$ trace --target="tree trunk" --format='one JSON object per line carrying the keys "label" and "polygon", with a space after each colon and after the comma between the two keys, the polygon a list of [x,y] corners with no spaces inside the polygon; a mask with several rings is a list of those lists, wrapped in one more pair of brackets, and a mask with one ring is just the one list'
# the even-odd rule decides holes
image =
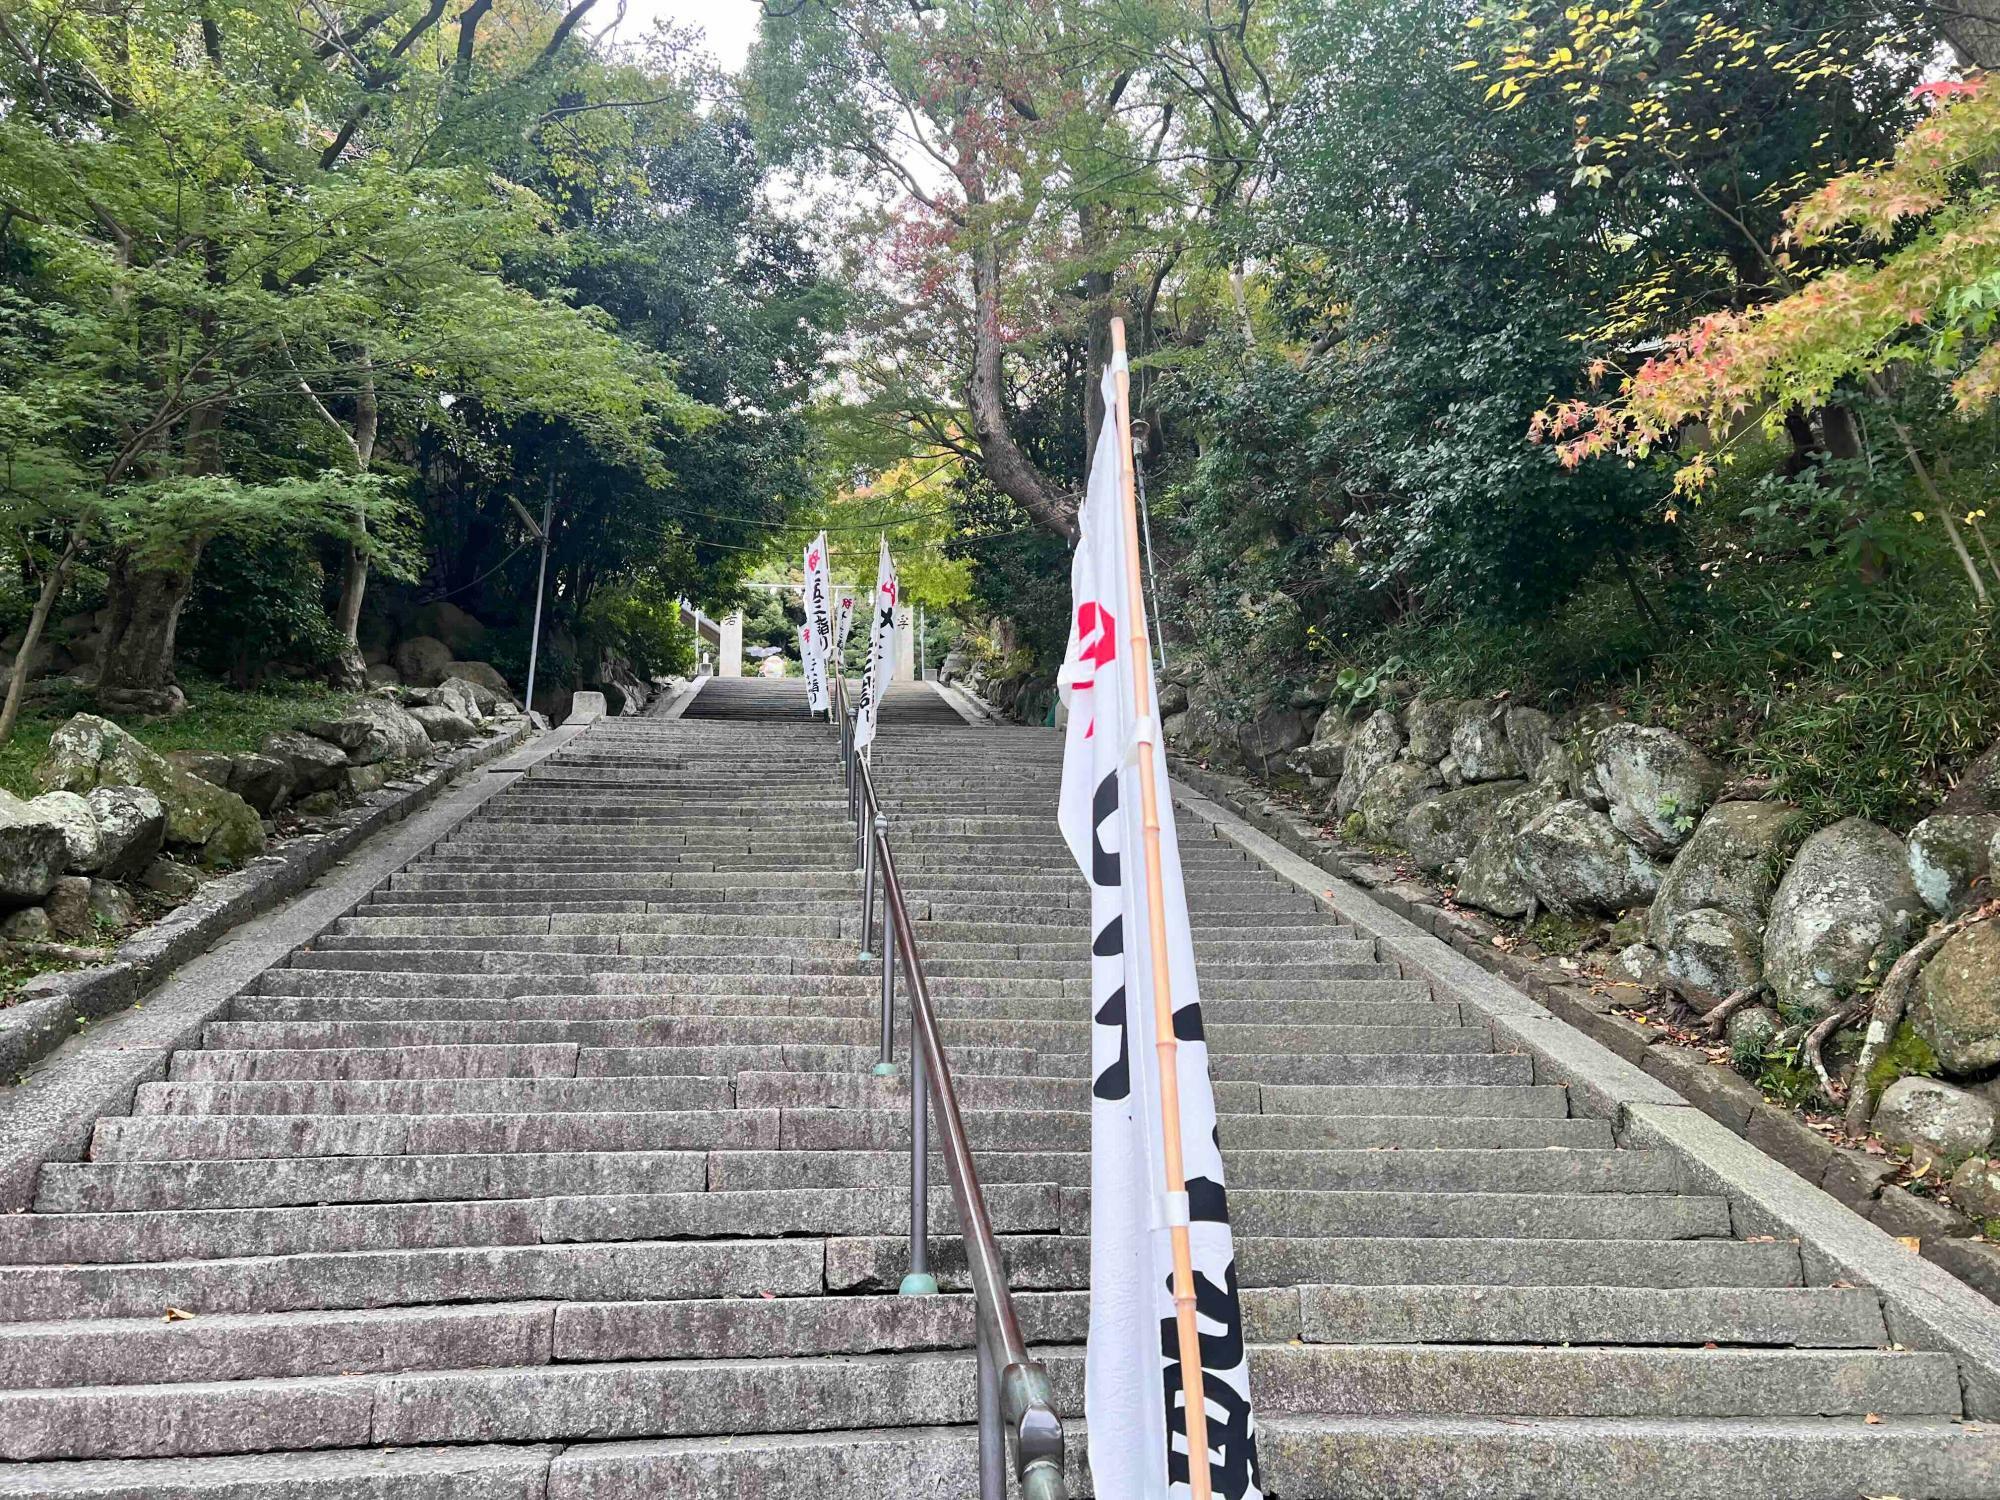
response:
{"label": "tree trunk", "polygon": [[[362,535],[348,541],[344,553],[341,586],[333,621],[346,646],[338,655],[331,675],[335,685],[356,691],[366,685],[366,667],[358,645],[358,629],[368,581],[369,553]],[[368,473],[379,427],[379,411],[370,357],[363,351],[359,359],[362,375],[356,399],[355,430],[349,438],[358,473]],[[356,526],[365,534],[366,519],[357,515]]]}
{"label": "tree trunk", "polygon": [[11,737],[18,720],[31,661],[80,546],[80,537],[72,532],[63,551],[44,581],[26,627],[9,676],[4,705],[0,705],[0,744],[5,744]]}
{"label": "tree trunk", "polygon": [[973,367],[968,385],[968,400],[974,431],[980,446],[982,467],[993,485],[1022,507],[1037,524],[1072,543],[1077,534],[1074,504],[1055,494],[1013,437],[1005,402],[1002,337],[1000,328],[998,247],[985,230],[973,256],[975,303]]}
{"label": "tree trunk", "polygon": [[[1840,403],[1829,403],[1820,412],[1820,423],[1828,455],[1837,461],[1858,462],[1866,457],[1860,426],[1852,409]],[[1887,577],[1888,559],[1879,544],[1869,541],[1861,547],[1856,560],[1858,576],[1862,582],[1871,586],[1881,582]],[[1862,518],[1858,511],[1850,515],[1848,525],[1859,525]]]}
{"label": "tree trunk", "polygon": [[149,714],[172,714],[185,706],[185,699],[176,684],[174,671],[175,639],[179,618],[191,591],[203,543],[199,536],[182,543],[178,554],[152,554],[141,558],[123,549],[110,560],[108,597],[111,616],[105,637],[97,693],[98,703],[108,711]]}

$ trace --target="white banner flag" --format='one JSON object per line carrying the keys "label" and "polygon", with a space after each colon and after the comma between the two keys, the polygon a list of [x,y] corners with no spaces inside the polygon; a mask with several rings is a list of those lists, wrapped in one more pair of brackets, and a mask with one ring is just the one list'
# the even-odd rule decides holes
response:
{"label": "white banner flag", "polygon": [[835,671],[845,671],[845,655],[854,617],[855,597],[851,594],[845,594],[840,597],[836,619],[834,653]]}
{"label": "white banner flag", "polygon": [[884,536],[879,545],[878,578],[871,609],[870,646],[856,718],[854,742],[857,749],[866,748],[874,739],[880,700],[884,696],[894,668],[897,606],[899,599],[899,584],[895,567]]}
{"label": "white banner flag", "polygon": [[[1154,715],[1145,752],[1136,746],[1135,671],[1147,674],[1149,704],[1157,707],[1150,656],[1131,659],[1129,636],[1136,603],[1128,597],[1128,541],[1117,448],[1119,424],[1106,420],[1093,459],[1072,570],[1074,611],[1067,655],[1059,678],[1068,710],[1059,822],[1092,891],[1092,1033],[1091,1270],[1085,1404],[1091,1471],[1098,1500],[1161,1500],[1190,1494],[1183,1379],[1173,1298],[1172,1206],[1167,1200],[1138,754],[1150,753],[1158,793],[1163,890],[1190,1239],[1195,1282],[1212,1494],[1230,1500],[1257,1500],[1261,1493],[1235,1266],[1190,932],[1165,760]],[[1102,382],[1106,412],[1115,410],[1115,381],[1109,372]]]}
{"label": "white banner flag", "polygon": [[799,630],[801,657],[810,708],[815,711],[825,706],[828,691],[823,662],[814,640],[810,626],[802,624]]}
{"label": "white banner flag", "polygon": [[831,590],[826,535],[824,531],[804,550],[805,590],[804,594],[805,628],[810,633],[810,642],[802,645],[802,656],[813,658],[818,670],[807,669],[811,706],[812,711],[824,711],[830,708],[826,667],[832,652]]}

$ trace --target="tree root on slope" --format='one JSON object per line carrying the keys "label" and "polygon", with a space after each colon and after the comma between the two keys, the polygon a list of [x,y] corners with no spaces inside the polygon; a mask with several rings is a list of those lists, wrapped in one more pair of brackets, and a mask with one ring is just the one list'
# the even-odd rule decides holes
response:
{"label": "tree root on slope", "polygon": [[2000,901],[1992,901],[1932,927],[1929,933],[1897,959],[1874,997],[1865,1040],[1854,1070],[1855,1083],[1848,1096],[1844,1127],[1851,1137],[1866,1134],[1875,1104],[1867,1083],[1868,1075],[1888,1045],[1902,1019],[1922,966],[1950,939],[1968,927],[2000,914]]}

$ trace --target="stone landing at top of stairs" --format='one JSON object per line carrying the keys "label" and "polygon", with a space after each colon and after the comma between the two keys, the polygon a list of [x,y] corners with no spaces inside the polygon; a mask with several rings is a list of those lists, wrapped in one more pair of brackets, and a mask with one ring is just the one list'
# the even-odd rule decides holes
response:
{"label": "stone landing at top of stairs", "polygon": [[[463,1499],[972,1494],[970,1314],[947,1195],[929,1203],[947,1294],[898,1299],[908,1212],[905,1083],[873,1077],[877,969],[861,960],[851,838],[829,729],[803,721],[798,683],[710,682],[680,720],[596,723],[242,994],[124,1117],[100,1120],[87,1160],[45,1166],[33,1212],[0,1220],[0,1495]],[[1669,1151],[1632,1149],[1454,996],[1192,817],[1181,828],[1248,1324],[1267,1493],[1279,1496],[2000,1496],[2000,1434],[1966,1418],[1959,1359],[1895,1344],[1876,1290],[1826,1282],[1797,1241],[1761,1233]],[[1053,824],[1059,742],[1042,731],[970,727],[917,685],[891,694],[874,762],[966,1114],[1029,1334],[1078,1414],[1088,1278],[1087,899]]]}

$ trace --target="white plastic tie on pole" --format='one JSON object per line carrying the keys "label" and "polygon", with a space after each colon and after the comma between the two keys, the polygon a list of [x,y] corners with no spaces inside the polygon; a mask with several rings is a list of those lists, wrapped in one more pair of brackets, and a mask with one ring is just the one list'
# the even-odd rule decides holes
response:
{"label": "white plastic tie on pole", "polygon": [[1135,718],[1131,729],[1130,740],[1125,759],[1128,764],[1134,764],[1158,742],[1158,722],[1154,715],[1149,714]]}
{"label": "white plastic tie on pole", "polygon": [[1189,1194],[1185,1191],[1165,1193],[1164,1198],[1164,1219],[1167,1228],[1187,1228],[1191,1225],[1190,1202]]}
{"label": "white plastic tie on pole", "polygon": [[1111,358],[1109,368],[1115,373],[1129,373],[1129,362],[1126,352],[1121,349],[1114,352]]}

